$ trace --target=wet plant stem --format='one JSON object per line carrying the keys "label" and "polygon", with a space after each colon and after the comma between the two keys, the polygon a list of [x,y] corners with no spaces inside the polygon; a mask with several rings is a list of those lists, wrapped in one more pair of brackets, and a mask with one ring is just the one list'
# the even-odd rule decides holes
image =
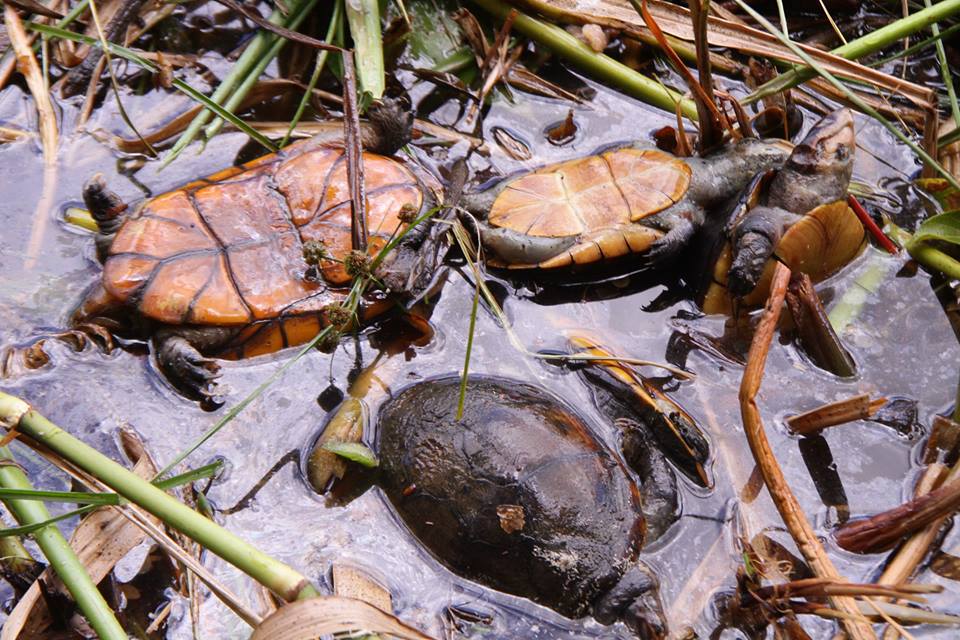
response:
{"label": "wet plant stem", "polygon": [[[19,398],[0,392],[0,418],[8,427],[42,444],[128,499],[252,577],[288,602],[315,596],[320,594],[309,580],[289,566],[272,558],[253,546],[140,477],[59,428]],[[9,501],[13,504],[32,506],[31,519],[44,519],[50,516],[40,502]],[[8,474],[22,473],[16,466],[0,467],[0,480]],[[127,639],[121,629],[119,635],[100,635],[104,638]],[[49,535],[63,537],[56,528],[51,526]],[[36,532],[38,541],[44,533]],[[44,553],[53,561],[45,547]]]}
{"label": "wet plant stem", "polygon": [[[217,88],[208,99],[219,105],[223,105],[243,81],[247,74],[265,58],[276,39],[276,35],[262,30],[251,41],[227,75],[220,82]],[[166,166],[176,158],[196,137],[214,114],[207,109],[199,113],[176,142],[164,159],[162,166]],[[269,16],[268,21],[274,24],[281,24],[284,20],[284,15],[278,8]]]}
{"label": "wet plant stem", "polygon": [[[770,495],[798,548],[817,577],[840,581],[841,577],[816,535],[786,479],[768,440],[757,402],[768,353],[781,312],[790,278],[790,270],[779,263],[775,270],[767,303],[751,344],[748,360],[739,391],[739,398],[745,435]],[[876,638],[873,630],[857,609],[854,601],[851,597],[835,595],[830,597],[830,605],[850,616],[843,619],[844,630],[854,639]]]}
{"label": "wet plant stem", "polygon": [[[867,103],[829,72],[817,63],[791,40],[788,35],[779,31],[766,19],[743,0],[735,0],[736,4],[771,34],[779,40],[842,94],[858,109],[878,122],[899,140],[907,146],[930,167],[942,176],[953,187],[960,190],[960,182],[935,159],[914,141]],[[934,7],[949,4],[956,4],[960,9],[960,0],[945,0]]]}
{"label": "wet plant stem", "polygon": [[[270,63],[288,43],[287,39],[274,34],[264,34],[270,43],[266,53],[259,57],[252,68],[245,70],[245,76],[242,82],[223,104],[224,109],[233,112],[238,108],[254,86],[259,80],[262,73]],[[284,25],[288,29],[296,29],[309,14],[317,4],[317,0],[304,0],[292,7]],[[215,136],[221,130],[226,121],[221,118],[217,118],[204,129],[204,137],[208,140]],[[324,49],[320,54],[328,52]]]}
{"label": "wet plant stem", "polygon": [[[291,136],[301,118],[316,85],[326,65],[330,52],[324,49],[319,51],[316,60],[314,69],[303,96],[291,121],[288,129],[279,146],[283,148],[288,144]],[[330,43],[342,29],[343,7],[343,0],[335,0],[333,11],[324,40]]]}
{"label": "wet plant stem", "polygon": [[[513,23],[513,28],[526,35],[586,72],[617,89],[666,111],[674,112],[678,103],[684,116],[692,120],[697,120],[697,109],[694,103],[656,81],[646,77],[606,55],[596,53],[585,44],[561,28],[535,19],[523,13],[518,13]],[[513,8],[500,0],[473,0],[473,2],[500,19],[505,19]]]}
{"label": "wet plant stem", "polygon": [[456,420],[460,421],[463,417],[468,378],[469,374],[469,366],[471,357],[480,297],[480,289],[479,282],[475,288],[469,325],[464,361],[463,371],[460,385],[456,415]]}
{"label": "wet plant stem", "polygon": [[[831,54],[850,60],[856,60],[876,52],[902,39],[927,28],[936,22],[944,20],[960,12],[960,0],[944,0],[931,6],[851,41],[842,46],[832,50]],[[817,72],[808,60],[804,59],[807,66],[797,66],[759,87],[742,101],[743,104],[751,104],[763,98],[796,86],[816,76]]]}
{"label": "wet plant stem", "polygon": [[[128,636],[116,619],[113,613],[73,550],[56,525],[51,524],[34,532],[33,536],[49,562],[76,602],[79,609],[102,640],[126,640]],[[32,486],[23,470],[16,463],[7,447],[0,447],[0,486],[11,489],[32,490]],[[7,498],[4,503],[21,525],[50,520],[50,514],[42,502]],[[23,412],[27,404],[0,391],[0,422],[18,416],[21,423],[32,411]]]}

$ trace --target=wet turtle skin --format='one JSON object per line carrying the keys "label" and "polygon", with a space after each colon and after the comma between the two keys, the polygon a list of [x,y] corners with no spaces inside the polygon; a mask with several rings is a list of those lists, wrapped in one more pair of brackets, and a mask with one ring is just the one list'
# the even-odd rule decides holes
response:
{"label": "wet turtle skin", "polygon": [[538,388],[512,380],[481,376],[469,377],[463,419],[455,420],[460,378],[452,376],[422,382],[404,390],[380,411],[378,433],[381,468],[380,486],[412,533],[444,564],[460,575],[499,590],[530,599],[570,617],[584,616],[599,597],[610,591],[632,563],[644,540],[645,526],[639,490],[617,457],[591,434],[586,424],[561,402]]}
{"label": "wet turtle skin", "polygon": [[[698,303],[706,313],[732,313],[734,297],[745,308],[760,306],[766,300],[777,260],[794,271],[807,274],[816,282],[831,276],[853,260],[866,246],[866,231],[846,200],[852,174],[855,143],[854,120],[849,110],[839,109],[822,118],[797,145],[781,169],[754,177],[726,216],[716,216],[713,226],[725,225],[725,230],[705,234],[702,246],[692,262],[693,280],[699,290]],[[697,262],[705,259],[712,263]]]}

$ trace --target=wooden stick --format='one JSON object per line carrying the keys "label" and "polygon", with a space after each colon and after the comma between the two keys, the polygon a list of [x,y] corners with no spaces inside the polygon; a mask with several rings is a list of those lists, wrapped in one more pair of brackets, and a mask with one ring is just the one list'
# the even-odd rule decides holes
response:
{"label": "wooden stick", "polygon": [[[843,580],[827,555],[789,486],[777,461],[767,438],[756,400],[761,383],[766,360],[781,311],[790,277],[790,270],[778,262],[774,275],[768,300],[751,346],[739,393],[742,419],[749,446],[760,469],[772,499],[798,548],[817,577]],[[848,596],[832,595],[829,599],[832,607],[844,613],[841,623],[849,636],[855,640],[876,638],[873,628],[860,612],[854,599]]]}
{"label": "wooden stick", "polygon": [[871,400],[869,394],[864,394],[826,404],[786,419],[786,423],[791,432],[798,435],[814,435],[826,428],[847,423],[852,421],[870,418],[886,403],[886,398],[879,398]]}
{"label": "wooden stick", "polygon": [[960,480],[953,480],[958,476],[956,466],[943,486],[920,497],[866,519],[849,523],[838,530],[835,537],[838,545],[847,550],[858,553],[870,553],[890,548],[904,537],[933,523],[940,523],[960,507]]}

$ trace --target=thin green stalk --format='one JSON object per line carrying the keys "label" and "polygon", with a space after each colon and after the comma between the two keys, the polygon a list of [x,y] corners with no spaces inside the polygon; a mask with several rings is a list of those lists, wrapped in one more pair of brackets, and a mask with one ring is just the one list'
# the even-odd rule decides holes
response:
{"label": "thin green stalk", "polygon": [[[97,509],[102,505],[95,504],[68,511],[43,521],[18,527],[0,529],[0,541],[10,538],[28,535],[43,527],[56,522],[81,516]],[[153,485],[163,490],[167,490],[201,479],[210,477],[216,473],[223,464],[219,462],[215,462],[164,480],[153,481]],[[102,495],[117,496],[117,494],[97,494]],[[122,501],[117,497],[115,504]]]}
{"label": "thin green stalk", "polygon": [[[787,35],[780,32],[768,21],[751,7],[743,0],[734,0],[738,5],[760,24],[831,84],[845,95],[848,100],[855,105],[858,109],[876,120],[942,176],[955,188],[960,189],[960,182],[923,149],[842,83],[834,76],[816,62],[804,51],[797,46]],[[946,0],[950,2],[955,0]]]}
{"label": "thin green stalk", "polygon": [[[858,59],[876,52],[887,46],[926,28],[935,22],[942,21],[960,12],[960,0],[945,0],[867,34],[831,51],[832,54],[850,60]],[[796,86],[818,75],[806,54],[802,57],[807,66],[797,66],[759,87],[752,93],[742,100],[743,104],[751,104],[763,98]]]}
{"label": "thin green stalk", "polygon": [[[220,82],[217,88],[209,98],[209,101],[219,106],[228,98],[250,69],[256,65],[260,59],[264,57],[277,36],[267,31],[260,31],[251,41],[229,72]],[[208,110],[201,111],[191,122],[163,160],[162,166],[167,166],[194,140],[213,115],[223,115],[210,112],[208,105]],[[276,24],[282,24],[285,16],[278,8],[268,18],[269,22]],[[273,145],[269,144],[266,148],[274,150]],[[222,111],[229,112],[229,108]]]}
{"label": "thin green stalk", "polygon": [[[319,593],[309,580],[289,566],[276,560],[135,474],[53,424],[19,398],[0,392],[0,416],[20,432],[41,443],[114,490],[128,500],[136,504],[247,574],[287,601],[317,596]],[[26,505],[38,510],[32,519],[43,519],[49,517],[41,502],[10,501],[21,506]],[[97,629],[102,638],[127,639],[121,628],[119,635],[104,634],[110,630],[104,626],[104,632]],[[38,541],[48,531],[62,539],[58,529],[51,526],[36,534]],[[0,480],[7,473],[22,473],[18,467],[0,468]],[[53,562],[51,555],[44,549],[45,554]]]}
{"label": "thin green stalk", "polygon": [[379,7],[379,0],[351,0],[346,3],[346,15],[354,45],[354,59],[357,71],[361,104],[367,104],[368,100],[363,98],[364,93],[373,99],[381,98],[385,89],[385,75]]}
{"label": "thin green stalk", "polygon": [[[230,96],[223,105],[225,109],[232,112],[236,110],[250,91],[259,80],[262,73],[270,63],[288,43],[287,39],[275,34],[270,34],[272,43],[266,53],[258,59],[253,67],[246,72],[244,80]],[[309,14],[316,4],[318,0],[305,0],[291,8],[289,16],[283,25],[286,29],[295,30]],[[208,140],[214,137],[221,129],[225,123],[223,119],[217,118],[204,129],[204,136]]]}
{"label": "thin green stalk", "polygon": [[[48,525],[32,534],[48,561],[76,602],[78,607],[101,640],[127,640],[127,635],[116,619],[110,608],[63,535],[55,525]],[[15,489],[33,490],[25,472],[15,463],[7,447],[0,447],[0,486]],[[29,524],[50,519],[50,515],[43,503],[29,500],[7,499],[5,503],[18,522]],[[10,397],[0,391],[0,401]]]}
{"label": "thin green stalk", "polygon": [[[329,50],[323,49],[318,52],[314,69],[306,89],[284,137],[279,146],[283,148],[287,145],[292,134],[300,120],[329,57]],[[331,42],[342,29],[343,0],[335,0],[333,11],[324,40],[326,42]]]}
{"label": "thin green stalk", "polygon": [[908,242],[906,247],[911,256],[920,263],[927,268],[941,272],[951,279],[960,279],[960,262],[944,252],[930,245],[923,243]]}
{"label": "thin green stalk", "polygon": [[470,319],[464,361],[463,371],[460,385],[456,415],[456,420],[461,420],[463,416],[469,371],[469,367],[471,356],[474,337],[480,294],[480,286],[478,281],[475,290]]}
{"label": "thin green stalk", "polygon": [[[696,104],[689,100],[609,57],[595,52],[582,42],[560,27],[542,22],[518,11],[513,24],[514,28],[548,48],[561,57],[606,83],[626,93],[667,111],[674,112],[678,103],[684,116],[692,120],[697,120]],[[500,0],[474,0],[472,1],[500,19],[504,19],[514,9]]]}
{"label": "thin green stalk", "polygon": [[105,505],[116,505],[120,503],[119,497],[114,493],[71,492],[30,490],[15,488],[0,488],[0,500],[12,499],[62,503]]}
{"label": "thin green stalk", "polygon": [[20,575],[25,576],[29,574],[37,567],[38,563],[29,553],[21,541],[20,537],[12,536],[4,536],[0,538],[0,565],[5,575]]}
{"label": "thin green stalk", "polygon": [[945,39],[960,30],[960,24],[956,24],[944,30],[939,32],[936,36],[932,36],[914,44],[903,50],[886,57],[866,63],[864,65],[875,69],[894,60],[907,57],[918,51],[919,51],[936,42]]}
{"label": "thin green stalk", "polygon": [[[333,327],[327,326],[292,358],[286,362],[229,411],[184,451],[179,454],[157,474],[156,478],[162,478],[218,432],[287,371],[291,366],[314,348],[331,333]],[[398,234],[381,249],[372,263],[370,271],[374,272],[386,256],[403,238],[412,229],[428,218],[433,216],[439,209],[435,208],[425,212],[411,223],[402,233]],[[342,304],[353,316],[371,280],[366,278],[357,278]]]}
{"label": "thin green stalk", "polygon": [[[960,130],[960,106],[958,106],[956,91],[953,82],[952,73],[947,61],[942,39],[935,40],[935,49],[943,80],[947,93],[949,102],[956,127]],[[935,22],[930,25],[931,32],[934,37],[938,37],[940,33],[939,24]],[[927,9],[932,7],[930,0],[924,0],[924,4]]]}
{"label": "thin green stalk", "polygon": [[[276,151],[275,145],[268,139],[232,113],[224,109],[218,104],[193,87],[175,77],[172,82],[173,86],[214,113],[230,122],[270,151]],[[54,27],[30,22],[25,24],[30,30],[64,39],[88,44],[99,47],[100,43],[97,39]],[[149,71],[156,73],[158,69],[154,63],[140,56],[133,50],[107,41],[108,48],[113,54],[136,64]]]}
{"label": "thin green stalk", "polygon": [[[81,0],[60,20],[53,25],[62,29],[68,26],[87,8],[90,0]],[[10,58],[15,54],[10,46],[6,47],[2,56],[0,56],[0,67],[7,63]],[[35,53],[40,51],[42,41],[38,41],[32,46]]]}
{"label": "thin green stalk", "polygon": [[[96,4],[93,0],[88,0],[91,16],[93,20],[103,53],[105,61],[105,67],[109,76],[116,103],[121,117],[145,147],[150,156],[155,158],[158,154],[152,145],[142,136],[125,109],[120,94],[120,88],[112,66],[112,60],[109,47],[99,19],[99,15]],[[46,42],[47,36],[42,34],[43,41]]]}

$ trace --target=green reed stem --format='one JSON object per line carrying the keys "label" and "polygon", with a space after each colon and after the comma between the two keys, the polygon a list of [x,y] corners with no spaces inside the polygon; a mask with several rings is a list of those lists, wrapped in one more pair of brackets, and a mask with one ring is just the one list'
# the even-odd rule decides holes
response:
{"label": "green reed stem", "polygon": [[[279,53],[288,43],[287,39],[275,34],[270,34],[266,37],[271,43],[265,54],[258,58],[252,68],[245,70],[245,76],[240,84],[223,104],[224,109],[232,112],[236,110],[259,80],[261,75],[269,64],[276,58]],[[283,26],[294,31],[310,13],[317,4],[317,0],[306,0],[292,7],[290,13]],[[208,140],[215,136],[222,128],[225,122],[222,118],[217,118],[204,129],[204,136]],[[322,53],[328,53],[324,49]]]}
{"label": "green reed stem", "polygon": [[[33,536],[44,555],[76,602],[78,607],[101,640],[127,640],[128,637],[75,553],[56,525],[51,524],[34,532]],[[32,486],[23,470],[17,465],[7,447],[0,447],[0,485],[10,489],[33,490]],[[18,499],[5,499],[4,503],[19,523],[28,524],[49,520],[50,514],[42,502]],[[0,418],[14,417],[22,413],[23,402],[0,391]]]}
{"label": "green reed stem", "polygon": [[[258,549],[71,435],[52,423],[19,398],[0,392],[0,419],[22,433],[42,444],[107,485],[128,500],[136,504],[230,563],[289,602],[320,595],[309,580],[289,566],[270,557]],[[41,502],[9,501],[19,508],[30,507],[30,519],[44,519],[50,516]],[[40,542],[41,537],[59,538],[66,545],[58,529],[52,526],[34,534]],[[102,638],[126,640],[127,636],[117,624],[118,633],[114,635],[106,625],[103,632],[97,629]],[[23,474],[16,466],[0,467],[0,481],[7,485],[4,474]],[[64,551],[55,544],[51,552],[59,553]],[[44,547],[44,552],[53,564],[51,554]],[[71,590],[80,605],[81,598]],[[100,596],[91,582],[92,592]]]}
{"label": "green reed stem", "polygon": [[[960,0],[945,0],[867,34],[831,51],[832,54],[849,60],[855,60],[873,53],[902,39],[960,12]],[[807,66],[797,66],[759,87],[752,93],[742,100],[742,104],[751,104],[763,98],[796,86],[816,76],[817,72],[807,59],[803,59]]]}
{"label": "green reed stem", "polygon": [[[306,89],[284,137],[279,146],[283,148],[287,145],[292,134],[300,120],[315,87],[325,67],[329,54],[329,50],[323,49],[318,52],[314,69]],[[329,43],[342,31],[343,0],[335,0],[333,11],[324,40]]]}
{"label": "green reed stem", "polygon": [[[662,109],[673,112],[678,102],[684,116],[692,120],[698,119],[695,103],[687,99],[604,54],[596,53],[585,44],[560,27],[542,22],[518,11],[512,27],[548,48],[561,57],[600,80],[630,95]],[[472,1],[501,20],[506,18],[513,8],[500,0],[474,0]]]}
{"label": "green reed stem", "polygon": [[475,288],[470,319],[464,361],[463,371],[460,385],[456,415],[456,420],[461,420],[463,416],[469,371],[469,367],[471,356],[480,296],[480,287],[479,280]]}

